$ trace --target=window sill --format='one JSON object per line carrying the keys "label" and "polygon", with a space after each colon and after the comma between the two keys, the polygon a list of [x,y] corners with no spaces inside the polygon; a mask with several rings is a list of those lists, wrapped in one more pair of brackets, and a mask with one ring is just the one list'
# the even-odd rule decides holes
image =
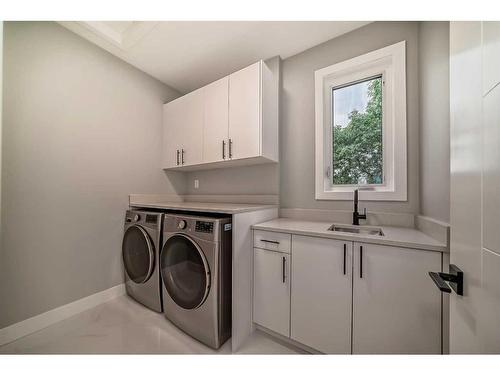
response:
{"label": "window sill", "polygon": [[[382,189],[366,190],[359,189],[359,200],[364,201],[407,201],[407,197],[406,190],[402,191],[397,191],[381,188]],[[316,191],[315,200],[328,200],[351,201],[353,198],[353,193],[355,188],[346,189],[342,188],[338,190]]]}

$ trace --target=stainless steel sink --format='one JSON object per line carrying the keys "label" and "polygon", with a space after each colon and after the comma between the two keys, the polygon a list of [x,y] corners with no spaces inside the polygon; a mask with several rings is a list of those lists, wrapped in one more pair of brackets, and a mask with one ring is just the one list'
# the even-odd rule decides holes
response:
{"label": "stainless steel sink", "polygon": [[334,224],[327,230],[332,231],[345,232],[349,233],[369,235],[380,236],[384,236],[384,234],[381,228],[356,226],[340,225]]}

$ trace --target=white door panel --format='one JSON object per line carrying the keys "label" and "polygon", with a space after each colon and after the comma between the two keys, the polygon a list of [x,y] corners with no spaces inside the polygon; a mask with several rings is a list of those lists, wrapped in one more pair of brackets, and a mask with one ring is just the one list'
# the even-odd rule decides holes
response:
{"label": "white door panel", "polygon": [[435,252],[369,244],[354,244],[353,291],[353,354],[396,354],[400,353],[415,354],[441,354],[441,295],[428,275],[428,271],[441,269],[441,253]]}
{"label": "white door panel", "polygon": [[183,165],[194,165],[202,162],[203,142],[204,101],[203,89],[200,89],[184,96],[182,102],[180,138],[181,138],[181,160]]}
{"label": "white door panel", "polygon": [[239,159],[260,156],[260,150],[261,103],[260,98],[261,78],[260,80],[261,69],[261,63],[259,62],[230,75],[229,78],[229,137],[231,144],[230,154],[232,159]]}
{"label": "white door panel", "polygon": [[229,107],[228,103],[229,99],[229,77],[225,77],[217,81],[204,87],[204,115],[203,138],[203,162],[207,163],[221,161],[227,158],[228,126]]}
{"label": "white door panel", "polygon": [[254,248],[254,278],[253,321],[265,327],[282,335],[289,337],[290,309],[290,257],[288,254]]}
{"label": "white door panel", "polygon": [[352,274],[352,242],[345,242],[328,239],[300,236],[293,235],[292,240],[292,267],[291,276],[292,280],[291,295],[291,338],[324,353],[339,354],[351,354],[351,316],[352,296],[351,292]]}

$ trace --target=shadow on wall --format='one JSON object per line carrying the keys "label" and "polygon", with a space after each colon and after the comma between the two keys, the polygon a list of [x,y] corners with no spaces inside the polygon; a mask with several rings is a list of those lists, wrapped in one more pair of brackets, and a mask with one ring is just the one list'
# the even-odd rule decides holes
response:
{"label": "shadow on wall", "polygon": [[187,188],[187,177],[185,172],[173,171],[168,171],[164,170],[164,173],[167,180],[168,186],[167,191],[171,192],[178,195],[185,195]]}

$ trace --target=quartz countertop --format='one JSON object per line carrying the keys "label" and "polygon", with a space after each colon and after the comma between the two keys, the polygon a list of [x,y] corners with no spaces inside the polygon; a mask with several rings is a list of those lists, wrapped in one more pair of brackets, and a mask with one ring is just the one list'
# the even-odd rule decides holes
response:
{"label": "quartz countertop", "polygon": [[217,213],[234,214],[262,210],[272,208],[278,208],[278,205],[250,204],[228,203],[218,203],[196,202],[158,202],[138,203],[130,202],[130,207],[167,209],[198,212],[213,212]]}
{"label": "quartz countertop", "polygon": [[327,230],[334,224],[345,225],[341,223],[325,222],[305,221],[283,218],[279,218],[251,226],[253,229],[302,235],[329,238],[342,240],[402,247],[443,252],[448,252],[448,248],[446,244],[438,241],[418,230],[413,228],[381,226],[376,226],[376,228],[381,228],[385,236],[351,233],[332,231]]}

